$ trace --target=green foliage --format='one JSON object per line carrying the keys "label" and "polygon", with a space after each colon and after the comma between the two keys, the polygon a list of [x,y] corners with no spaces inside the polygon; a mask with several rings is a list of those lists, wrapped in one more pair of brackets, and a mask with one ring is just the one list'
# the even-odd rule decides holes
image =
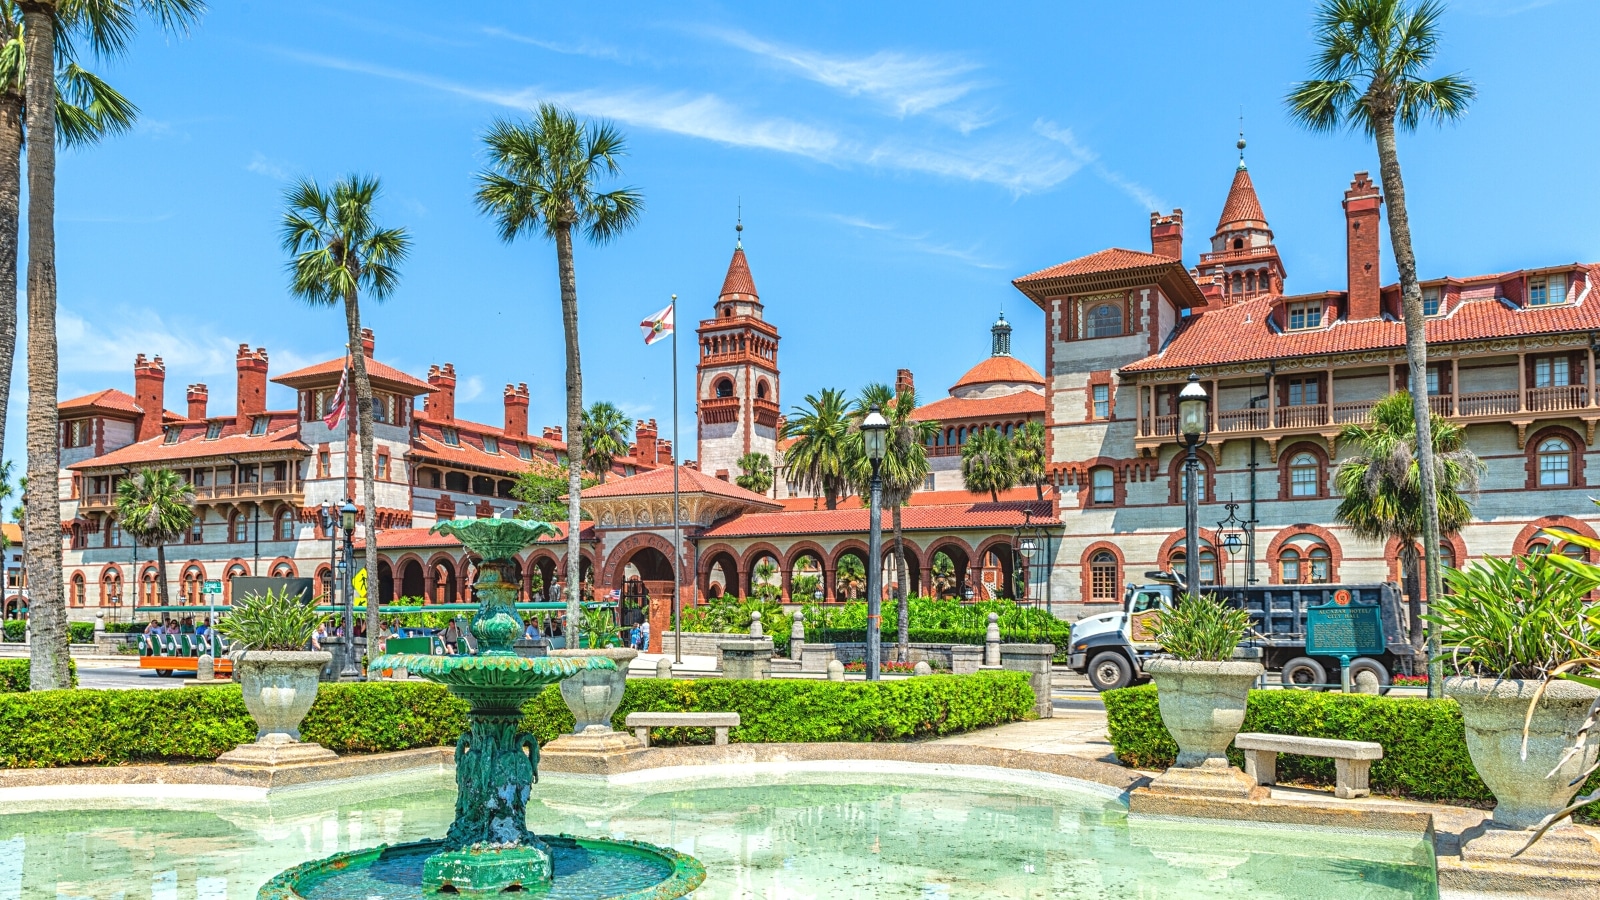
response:
{"label": "green foliage", "polygon": [[913,492],[922,488],[930,471],[926,449],[938,432],[938,421],[918,420],[913,417],[918,401],[913,389],[905,386],[897,392],[884,383],[872,383],[863,389],[852,410],[852,460],[855,489],[864,497],[869,495],[871,470],[859,432],[859,424],[875,405],[889,424],[885,442],[885,454],[879,468],[882,505],[886,508],[901,506],[908,502]]}
{"label": "green foliage", "polygon": [[165,468],[146,468],[117,481],[114,501],[116,516],[123,529],[141,545],[149,547],[170,542],[187,532],[193,520],[194,490],[175,471]]}
{"label": "green foliage", "polygon": [[295,596],[269,589],[264,595],[251,595],[235,602],[230,614],[218,621],[217,630],[226,638],[248,649],[272,651],[298,651],[307,647],[319,624],[327,620],[327,616],[318,612],[313,604],[303,603]]}
{"label": "green foliage", "polygon": [[614,404],[607,401],[597,401],[582,412],[585,469],[597,477],[600,483],[604,483],[610,473],[615,458],[628,454],[632,419]]}
{"label": "green foliage", "polygon": [[822,496],[827,509],[835,509],[840,496],[849,490],[855,465],[855,453],[851,435],[851,421],[849,407],[842,391],[830,388],[805,397],[806,406],[793,408],[782,429],[782,436],[794,441],[784,453],[789,476],[802,491]]}
{"label": "green foliage", "polygon": [[[1242,731],[1379,742],[1384,746],[1384,758],[1373,762],[1369,775],[1374,792],[1431,800],[1480,803],[1493,797],[1478,777],[1468,755],[1459,707],[1454,701],[1352,695],[1295,690],[1251,691]],[[1148,685],[1104,692],[1109,738],[1120,761],[1136,768],[1159,769],[1172,765],[1178,749],[1160,720],[1156,688]],[[1324,784],[1334,783],[1334,760],[1281,754],[1278,763],[1279,781]],[[1242,766],[1242,754],[1229,751],[1234,764]],[[1590,778],[1589,789],[1600,787],[1600,774]]]}
{"label": "green foliage", "polygon": [[447,746],[453,744],[466,727],[467,704],[440,686],[426,681],[333,684],[320,684],[317,698],[301,727],[303,738],[339,752],[386,752],[426,746]]}
{"label": "green foliage", "polygon": [[[31,667],[29,659],[0,659],[0,694],[26,692],[30,690],[30,675]],[[76,661],[69,660],[70,683],[74,688],[77,684]]]}
{"label": "green foliage", "polygon": [[742,600],[732,595],[725,595],[695,606],[683,608],[680,613],[682,630],[687,633],[748,633],[753,612],[761,612],[764,633],[775,641],[775,652],[784,655],[788,653],[791,618],[775,597],[765,596],[750,597]]}
{"label": "green foliage", "polygon": [[[939,675],[876,683],[797,680],[629,680],[622,703],[613,719],[613,727],[622,729],[628,712],[738,711],[742,725],[730,731],[731,742],[856,742],[889,741],[938,736],[1032,717],[1034,697],[1023,672],[983,672],[964,676]],[[553,686],[524,706],[523,727],[544,743],[572,730],[575,721]],[[652,743],[711,743],[712,737],[707,729],[652,729]]]}
{"label": "green foliage", "polygon": [[[68,622],[69,642],[76,644],[89,644],[94,642],[94,626],[92,622]],[[25,640],[27,627],[26,621],[20,619],[4,620],[0,628],[3,632],[3,641],[11,643],[21,643]],[[112,622],[106,626],[110,630]],[[138,625],[139,631],[144,626]]]}
{"label": "green foliage", "polygon": [[1047,481],[1045,448],[1046,438],[1043,422],[1032,420],[1013,433],[1011,440],[1012,452],[1018,484],[1034,486],[1039,500],[1043,498],[1043,486]]}
{"label": "green foliage", "polygon": [[1217,661],[1230,659],[1251,625],[1249,610],[1226,605],[1212,593],[1192,599],[1183,599],[1175,606],[1160,613],[1152,624],[1152,632],[1164,650],[1180,660]]}
{"label": "green foliage", "polygon": [[[1423,531],[1420,472],[1416,459],[1416,433],[1410,395],[1402,390],[1377,401],[1370,413],[1370,423],[1346,425],[1339,443],[1357,448],[1356,454],[1341,462],[1334,478],[1342,500],[1334,516],[1360,537],[1379,542],[1396,537],[1406,549],[1418,541]],[[1471,507],[1460,492],[1475,490],[1484,465],[1466,446],[1466,428],[1433,414],[1430,426],[1435,462],[1435,483],[1441,536],[1455,534],[1472,519]]]}
{"label": "green foliage", "polygon": [[[511,490],[512,497],[521,503],[514,513],[517,519],[551,522],[566,521],[568,512],[566,497],[569,487],[567,470],[545,461],[535,460],[526,471],[519,472]],[[582,477],[582,488],[586,489],[598,484],[599,480],[590,474]],[[593,520],[586,511],[580,514],[583,520]]]}
{"label": "green foliage", "polygon": [[970,436],[962,446],[961,459],[961,470],[966,489],[973,493],[989,493],[993,501],[998,502],[998,493],[1014,487],[1018,481],[1018,472],[1011,442],[999,431],[991,427],[985,427],[981,433]]}
{"label": "green foliage", "polygon": [[581,612],[581,624],[582,646],[589,648],[621,646],[620,632],[616,617],[611,609],[598,607],[592,608],[585,607]]}
{"label": "green foliage", "polygon": [[848,599],[861,599],[865,590],[867,573],[864,562],[858,555],[851,553],[840,557],[836,565],[835,578],[836,593]]}
{"label": "green foliage", "polygon": [[[1058,619],[1045,610],[1022,606],[1010,600],[993,600],[967,604],[955,599],[916,598],[908,598],[909,629],[908,641],[914,643],[983,644],[986,638],[988,614],[997,613],[1002,641],[1010,643],[1050,643],[1056,645],[1058,660],[1066,661],[1071,624]],[[808,642],[828,643],[865,641],[866,603],[860,600],[843,604],[803,604],[802,609]],[[886,642],[895,629],[886,623],[883,627]]]}
{"label": "green foliage", "polygon": [[1550,554],[1534,554],[1514,561],[1487,557],[1443,574],[1450,590],[1434,601],[1426,620],[1440,627],[1442,643],[1451,649],[1444,658],[1460,672],[1495,678],[1543,679],[1564,662],[1583,657],[1600,657],[1600,610],[1587,602],[1588,595],[1600,585],[1600,567]]}
{"label": "green foliage", "polygon": [[771,460],[766,453],[750,452],[741,456],[736,463],[742,473],[734,479],[738,486],[756,493],[765,494],[771,489],[774,479],[774,468]]}

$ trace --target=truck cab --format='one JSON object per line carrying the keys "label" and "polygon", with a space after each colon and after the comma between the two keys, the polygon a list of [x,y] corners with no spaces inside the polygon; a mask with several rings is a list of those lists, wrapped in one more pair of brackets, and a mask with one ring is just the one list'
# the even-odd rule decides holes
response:
{"label": "truck cab", "polygon": [[1087,676],[1096,689],[1102,691],[1130,685],[1143,677],[1140,659],[1161,650],[1150,631],[1151,620],[1163,610],[1174,605],[1175,585],[1166,583],[1152,583],[1143,585],[1126,584],[1123,610],[1089,617],[1076,622],[1070,631],[1069,668]]}

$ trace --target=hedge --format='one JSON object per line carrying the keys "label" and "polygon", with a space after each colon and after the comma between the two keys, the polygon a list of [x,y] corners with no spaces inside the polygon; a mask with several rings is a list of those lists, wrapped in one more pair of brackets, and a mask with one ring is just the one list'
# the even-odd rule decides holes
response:
{"label": "hedge", "polygon": [[[80,644],[90,644],[94,642],[94,622],[69,622],[69,643]],[[26,636],[26,621],[18,619],[4,621],[3,629],[4,641],[12,643],[22,643]]]}
{"label": "hedge", "polygon": [[[31,666],[29,659],[0,659],[0,694],[26,692],[30,689]],[[76,687],[78,683],[75,661],[69,659],[69,674],[71,686]]]}
{"label": "hedge", "polygon": [[[620,728],[628,711],[738,711],[743,724],[731,733],[732,740],[745,742],[880,741],[939,735],[1031,717],[1034,699],[1024,673],[986,672],[967,676],[932,676],[871,684],[810,681],[630,680],[614,724]],[[0,768],[119,764],[143,761],[207,761],[255,737],[255,728],[236,685],[175,690],[68,690],[0,695]],[[465,727],[466,704],[438,685],[425,682],[324,684],[301,729],[303,737],[341,753],[390,751],[453,744]],[[523,727],[544,743],[572,729],[574,722],[554,685],[525,705]],[[660,743],[711,741],[708,733],[664,728],[655,735]]]}
{"label": "hedge", "polygon": [[[1434,700],[1292,690],[1251,691],[1242,731],[1379,742],[1384,747],[1384,758],[1373,762],[1369,773],[1374,792],[1429,800],[1477,803],[1492,801],[1492,794],[1478,777],[1468,755],[1460,709],[1455,700]],[[1128,766],[1159,770],[1172,765],[1178,749],[1160,719],[1156,687],[1148,685],[1104,692],[1101,696],[1107,709],[1109,736],[1117,757]],[[1281,781],[1328,785],[1334,784],[1334,760],[1285,754],[1278,757],[1278,776]],[[1243,754],[1230,748],[1230,760],[1242,766]],[[1599,773],[1591,778],[1584,790],[1600,788]]]}

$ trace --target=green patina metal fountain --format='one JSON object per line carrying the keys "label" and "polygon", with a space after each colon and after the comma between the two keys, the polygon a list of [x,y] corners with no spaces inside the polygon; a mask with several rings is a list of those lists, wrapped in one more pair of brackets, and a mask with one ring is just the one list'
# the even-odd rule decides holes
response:
{"label": "green patina metal fountain", "polygon": [[470,630],[479,642],[475,655],[388,654],[371,661],[372,670],[397,669],[443,684],[469,703],[469,727],[455,747],[457,795],[455,819],[444,839],[350,853],[310,862],[281,873],[261,889],[258,900],[394,900],[450,893],[476,895],[521,891],[553,900],[667,900],[690,893],[705,879],[704,869],[696,860],[672,850],[636,842],[535,835],[526,828],[526,807],[537,779],[538,743],[520,728],[522,704],[549,685],[590,669],[613,669],[616,663],[604,657],[521,657],[512,649],[524,626],[515,606],[518,589],[511,557],[555,529],[546,523],[496,519],[456,519],[437,524],[431,531],[455,537],[480,558],[475,593],[480,603]]}

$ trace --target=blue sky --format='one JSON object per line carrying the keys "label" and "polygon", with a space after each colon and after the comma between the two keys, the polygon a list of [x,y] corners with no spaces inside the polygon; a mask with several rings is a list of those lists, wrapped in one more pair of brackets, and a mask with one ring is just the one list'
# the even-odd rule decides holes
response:
{"label": "blue sky", "polygon": [[[908,366],[930,400],[988,352],[988,326],[1002,307],[1016,326],[1016,355],[1042,366],[1042,315],[1009,285],[1013,277],[1112,245],[1148,250],[1148,212],[1183,207],[1190,265],[1214,227],[1232,173],[1242,108],[1252,174],[1296,292],[1344,287],[1341,196],[1354,170],[1377,170],[1373,149],[1358,135],[1310,135],[1287,122],[1281,100],[1311,54],[1309,2],[786,4],[570,4],[221,1],[186,41],[145,35],[129,59],[99,68],[144,110],[136,132],[62,157],[57,192],[62,396],[113,386],[130,391],[133,354],[160,353],[168,363],[167,406],[182,410],[185,383],[208,382],[214,409],[232,409],[237,344],[268,347],[274,374],[342,352],[342,316],[306,308],[288,296],[276,229],[288,178],[363,172],[382,177],[381,221],[410,229],[415,245],[394,298],[364,311],[384,360],[420,375],[432,363],[455,362],[460,378],[458,415],[498,424],[504,383],[529,382],[534,426],[561,421],[561,338],[553,247],[532,239],[505,246],[469,203],[483,129],[494,116],[517,116],[542,99],[615,121],[631,141],[624,180],[647,198],[640,226],[604,248],[580,245],[577,257],[586,393],[667,425],[672,409],[667,346],[641,347],[637,322],[677,292],[685,332],[711,308],[732,248],[736,205],[743,204],[745,246],[769,318],[780,328],[784,406],[822,387],[856,388]],[[1464,123],[1401,138],[1417,252],[1424,277],[1597,259],[1595,74],[1583,36],[1600,27],[1600,4],[1578,0],[1455,0],[1446,19],[1441,71],[1465,70],[1482,92]],[[24,388],[19,357],[6,450],[20,456]],[[693,454],[692,406],[685,403],[681,444]],[[692,340],[679,370],[692,385]],[[286,390],[274,387],[274,408],[293,404]]]}

